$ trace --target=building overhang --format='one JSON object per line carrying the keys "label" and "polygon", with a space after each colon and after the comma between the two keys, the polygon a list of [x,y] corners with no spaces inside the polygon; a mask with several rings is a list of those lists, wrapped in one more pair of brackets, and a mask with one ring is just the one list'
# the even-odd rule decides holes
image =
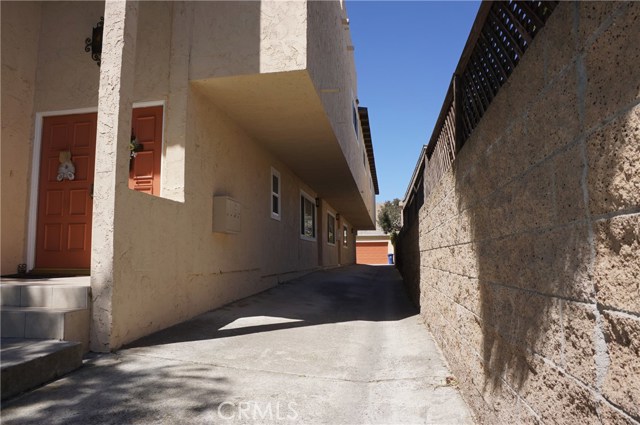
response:
{"label": "building overhang", "polygon": [[369,121],[368,110],[366,107],[358,107],[358,111],[363,135],[364,142],[371,174],[372,179],[374,187],[374,192],[377,196],[379,193],[379,188],[373,148]]}
{"label": "building overhang", "polygon": [[373,224],[364,197],[361,193],[310,76],[306,70],[234,76],[192,81],[193,88],[205,96],[248,134],[255,141],[273,154],[356,228],[372,228]]}

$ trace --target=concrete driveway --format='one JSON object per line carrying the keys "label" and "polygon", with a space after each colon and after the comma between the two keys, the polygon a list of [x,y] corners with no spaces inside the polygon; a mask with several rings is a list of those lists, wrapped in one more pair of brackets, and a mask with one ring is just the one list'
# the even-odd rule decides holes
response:
{"label": "concrete driveway", "polygon": [[419,423],[452,424],[473,423],[469,411],[457,390],[445,384],[449,372],[437,347],[405,294],[400,276],[394,267],[352,266],[311,274],[147,337],[113,354],[97,355],[87,361],[84,367],[60,380],[3,404],[2,424],[128,424],[167,423],[222,424],[256,423],[351,424],[410,424]]}

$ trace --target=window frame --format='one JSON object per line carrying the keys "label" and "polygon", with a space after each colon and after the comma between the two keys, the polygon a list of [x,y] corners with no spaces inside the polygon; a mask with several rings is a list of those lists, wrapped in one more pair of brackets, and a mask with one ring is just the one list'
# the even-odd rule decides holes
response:
{"label": "window frame", "polygon": [[[279,221],[281,220],[282,212],[281,191],[282,185],[281,180],[281,176],[279,171],[272,167],[271,166],[270,190],[271,194],[270,199],[270,205],[271,207],[270,212],[271,218]],[[277,186],[278,193],[274,192],[273,182],[274,176],[277,178],[278,188]],[[278,213],[274,213],[274,195],[277,199],[277,207]]]}
{"label": "window frame", "polygon": [[[303,190],[300,190],[300,198],[301,202],[300,207],[300,238],[307,241],[314,242],[317,240],[317,215],[315,199],[313,198]],[[305,216],[304,202],[305,200],[310,202],[312,206],[312,210],[313,236],[311,237],[307,236],[304,232],[305,230],[304,226]]]}
{"label": "window frame", "polygon": [[347,225],[343,225],[343,247],[346,248],[348,247],[348,227]]}
{"label": "window frame", "polygon": [[[335,215],[331,211],[327,211],[327,244],[331,246],[335,246],[336,244],[337,237],[336,232],[336,228],[337,220]],[[330,240],[330,219],[334,220],[333,221],[333,241]]]}

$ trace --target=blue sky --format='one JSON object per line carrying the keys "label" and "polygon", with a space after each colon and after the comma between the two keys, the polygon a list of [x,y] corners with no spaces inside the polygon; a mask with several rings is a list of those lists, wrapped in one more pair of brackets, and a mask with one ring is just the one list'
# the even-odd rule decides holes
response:
{"label": "blue sky", "polygon": [[399,198],[403,198],[422,146],[427,143],[443,102],[445,94],[476,15],[480,2],[455,1],[369,1],[347,0],[346,4],[355,52],[360,105],[368,108],[380,193],[377,198],[378,202]]}

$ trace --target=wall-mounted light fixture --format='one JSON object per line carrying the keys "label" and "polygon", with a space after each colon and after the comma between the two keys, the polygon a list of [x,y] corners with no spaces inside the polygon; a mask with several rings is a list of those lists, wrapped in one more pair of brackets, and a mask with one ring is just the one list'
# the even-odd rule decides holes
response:
{"label": "wall-mounted light fixture", "polygon": [[85,51],[91,53],[92,59],[96,61],[99,67],[101,63],[101,55],[102,47],[103,33],[104,17],[101,17],[99,21],[92,31],[92,37],[85,40]]}
{"label": "wall-mounted light fixture", "polygon": [[320,199],[321,198],[317,197],[315,199],[315,204],[318,209],[320,206]]}
{"label": "wall-mounted light fixture", "polygon": [[336,213],[336,220],[339,221],[340,219],[340,214],[338,213]]}

